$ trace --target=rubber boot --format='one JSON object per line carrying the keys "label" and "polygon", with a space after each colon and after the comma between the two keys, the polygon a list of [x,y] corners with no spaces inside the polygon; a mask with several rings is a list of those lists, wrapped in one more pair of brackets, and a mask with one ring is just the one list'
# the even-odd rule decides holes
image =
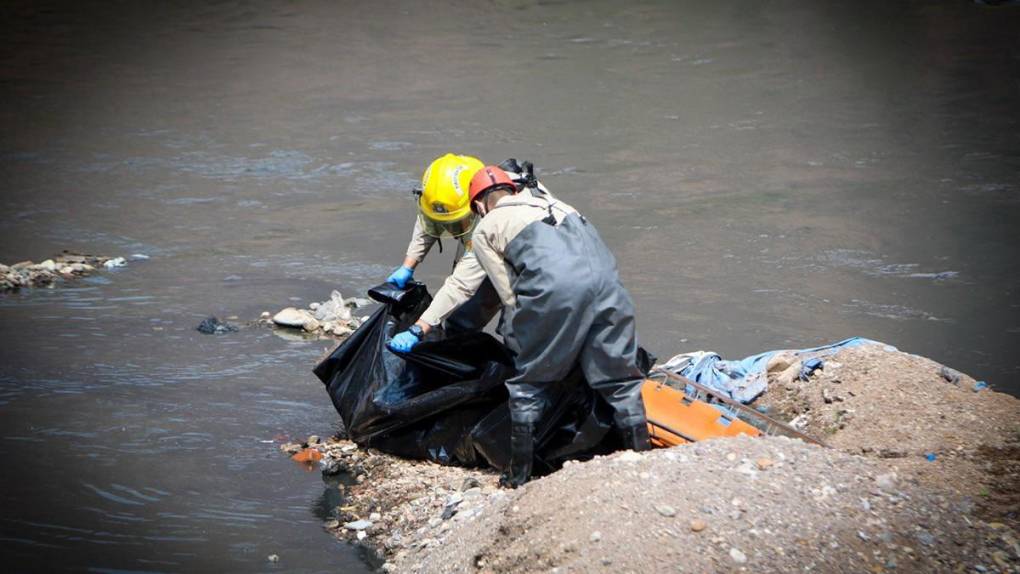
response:
{"label": "rubber boot", "polygon": [[629,425],[620,429],[620,432],[624,448],[636,451],[643,451],[651,449],[651,445],[647,425],[643,420],[639,423]]}
{"label": "rubber boot", "polygon": [[534,441],[533,436],[533,425],[529,423],[512,423],[511,428],[511,453],[509,469],[500,476],[500,485],[505,487],[516,488],[526,483],[530,478],[532,470]]}

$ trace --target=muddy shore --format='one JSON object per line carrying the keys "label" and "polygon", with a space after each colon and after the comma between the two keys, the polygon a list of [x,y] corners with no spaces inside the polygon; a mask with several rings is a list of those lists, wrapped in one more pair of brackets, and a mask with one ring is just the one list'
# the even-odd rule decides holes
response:
{"label": "muddy shore", "polygon": [[[789,571],[802,568],[827,572],[859,571],[1020,572],[1020,479],[1020,400],[982,387],[965,375],[949,376],[938,362],[873,346],[843,350],[807,381],[774,381],[759,403],[787,420],[796,419],[832,447],[827,449],[781,438],[718,440],[643,453],[626,452],[566,465],[564,469],[513,491],[498,488],[495,472],[398,459],[335,438],[309,445],[324,473],[349,477],[340,487],[345,501],[326,526],[340,538],[356,542],[377,553],[382,570],[398,572],[665,571]],[[288,445],[292,454],[304,445]]]}

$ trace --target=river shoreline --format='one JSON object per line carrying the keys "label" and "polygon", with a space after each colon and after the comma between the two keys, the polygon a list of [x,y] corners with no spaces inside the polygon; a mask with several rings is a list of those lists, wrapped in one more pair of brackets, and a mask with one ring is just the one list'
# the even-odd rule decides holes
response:
{"label": "river shoreline", "polygon": [[[673,568],[737,570],[744,565],[772,573],[812,564],[821,569],[887,571],[910,568],[937,571],[1017,571],[1020,561],[1017,470],[1020,459],[1020,400],[991,390],[973,391],[975,382],[964,374],[950,382],[937,362],[904,353],[867,348],[842,351],[811,380],[772,385],[761,401],[789,419],[803,414],[808,429],[832,445],[828,450],[781,438],[718,440],[643,453],[626,452],[568,465],[517,490],[500,489],[496,472],[399,459],[337,438],[306,446],[322,454],[323,473],[349,478],[340,485],[344,502],[325,526],[339,538],[358,544],[375,553],[384,572],[522,572],[534,570],[583,571]],[[906,409],[899,418],[889,416],[900,406]],[[632,529],[613,526],[632,521]]]}

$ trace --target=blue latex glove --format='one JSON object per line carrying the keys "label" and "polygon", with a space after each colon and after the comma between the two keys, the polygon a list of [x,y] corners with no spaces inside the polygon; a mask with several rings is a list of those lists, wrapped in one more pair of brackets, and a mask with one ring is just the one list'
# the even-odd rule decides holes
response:
{"label": "blue latex glove", "polygon": [[404,331],[394,336],[387,344],[390,349],[397,352],[406,353],[411,351],[413,347],[420,342],[417,336],[409,331]]}
{"label": "blue latex glove", "polygon": [[387,279],[387,283],[391,283],[402,289],[403,289],[413,276],[413,269],[405,266],[401,266],[392,272]]}

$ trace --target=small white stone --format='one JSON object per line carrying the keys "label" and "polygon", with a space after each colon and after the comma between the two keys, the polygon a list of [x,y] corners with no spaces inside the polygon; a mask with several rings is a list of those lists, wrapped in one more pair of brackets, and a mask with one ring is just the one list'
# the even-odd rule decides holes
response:
{"label": "small white stone", "polygon": [[747,558],[745,554],[740,550],[734,547],[732,547],[729,552],[730,557],[736,562],[742,564],[747,562]]}

